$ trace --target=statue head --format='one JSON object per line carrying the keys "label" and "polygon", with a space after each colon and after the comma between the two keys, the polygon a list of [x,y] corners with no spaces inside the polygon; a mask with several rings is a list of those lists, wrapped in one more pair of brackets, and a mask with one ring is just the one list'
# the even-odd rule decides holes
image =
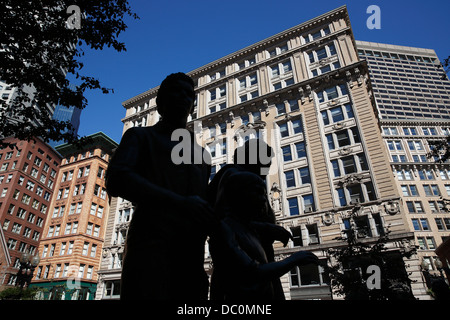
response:
{"label": "statue head", "polygon": [[228,177],[224,186],[224,192],[229,210],[229,214],[242,220],[251,221],[261,221],[266,214],[267,210],[267,195],[265,182],[263,181],[261,177],[256,174],[249,172],[237,172]]}
{"label": "statue head", "polygon": [[257,138],[259,139],[250,139],[245,142],[243,146],[236,148],[234,154],[234,163],[241,166],[247,170],[260,176],[265,177],[268,173],[274,156],[274,152],[271,146],[269,146],[264,140]]}
{"label": "statue head", "polygon": [[194,89],[195,85],[193,80],[187,75],[181,72],[177,72],[169,75],[163,80],[158,90],[156,100],[158,113],[160,114],[165,121],[171,121],[186,120],[188,116],[192,113],[195,99],[195,94]]}

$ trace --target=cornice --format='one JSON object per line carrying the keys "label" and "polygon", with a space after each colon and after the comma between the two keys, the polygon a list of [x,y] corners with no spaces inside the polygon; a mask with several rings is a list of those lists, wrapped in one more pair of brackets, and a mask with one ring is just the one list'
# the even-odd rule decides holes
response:
{"label": "cornice", "polygon": [[[383,126],[403,126],[407,125],[420,126],[425,126],[434,125],[439,126],[443,125],[446,126],[450,126],[450,120],[446,119],[441,120],[431,119],[380,119],[380,124]],[[430,137],[432,136],[428,136],[426,137]]]}
{"label": "cornice", "polygon": [[248,54],[253,51],[254,51],[263,47],[268,47],[295,33],[302,33],[306,30],[314,27],[319,23],[323,22],[332,18],[338,15],[344,15],[345,20],[349,21],[348,11],[345,5],[323,14],[291,28],[281,32],[247,47],[207,64],[188,73],[191,76],[196,76],[220,65],[231,60],[234,60]]}
{"label": "cornice", "polygon": [[[287,37],[297,33],[303,33],[308,29],[315,27],[318,23],[322,23],[338,15],[343,15],[347,23],[350,21],[346,5],[337,8],[305,22],[258,42],[207,64],[187,73],[190,77],[199,77],[201,74],[206,73],[215,68],[225,63],[229,63],[230,61],[238,59],[254,51],[259,50],[264,47],[269,47]],[[125,109],[131,104],[147,98],[153,95],[156,95],[159,85],[142,93],[123,102],[122,105]]]}

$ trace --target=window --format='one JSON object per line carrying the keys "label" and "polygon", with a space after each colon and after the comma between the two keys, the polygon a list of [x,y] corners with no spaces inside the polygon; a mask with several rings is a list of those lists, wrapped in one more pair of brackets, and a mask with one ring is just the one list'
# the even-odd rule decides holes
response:
{"label": "window", "polygon": [[322,91],[315,92],[320,103],[323,102],[334,99],[338,97],[343,96],[348,94],[348,91],[346,85],[342,84],[337,86],[330,87]]}
{"label": "window", "polygon": [[418,194],[417,189],[415,185],[401,185],[402,192],[404,196],[417,196]]}
{"label": "window", "polygon": [[291,121],[293,130],[293,133],[296,134],[301,133],[303,130],[303,128],[302,124],[301,119],[296,119]]}
{"label": "window", "polygon": [[421,213],[425,212],[423,210],[422,202],[420,201],[406,201],[407,206],[409,213]]}
{"label": "window", "polygon": [[285,172],[286,185],[289,189],[291,187],[295,187],[296,185],[294,173],[294,171],[292,170]]}
{"label": "window", "polygon": [[94,258],[95,258],[97,249],[97,245],[93,244],[91,246],[91,251],[90,256]]}
{"label": "window", "polygon": [[299,246],[303,246],[302,236],[301,231],[301,227],[297,226],[295,227],[291,227],[290,229],[293,239],[293,246],[295,247]]}
{"label": "window", "polygon": [[322,266],[323,262],[319,262],[319,265],[315,265],[311,264],[303,266],[299,266],[294,268],[289,272],[290,278],[290,283],[291,287],[295,287],[318,286],[325,285],[329,283],[329,279],[324,272],[324,268]]}
{"label": "window", "polygon": [[300,176],[300,180],[302,184],[310,184],[311,182],[310,174],[309,172],[309,168],[307,167],[303,167],[305,168],[300,168],[299,171]]}
{"label": "window", "polygon": [[298,215],[299,215],[299,210],[298,201],[297,197],[293,197],[295,198],[288,198],[289,209],[289,213],[291,216]]}
{"label": "window", "polygon": [[119,298],[120,296],[120,280],[115,280],[111,281],[105,281],[105,288],[104,297],[107,299]]}
{"label": "window", "polygon": [[422,142],[417,140],[409,140],[408,143],[409,150],[418,150],[416,151],[424,150]]}
{"label": "window", "polygon": [[312,63],[319,61],[327,57],[331,56],[336,55],[336,49],[334,44],[332,43],[331,43],[323,47],[312,51],[308,53],[309,58],[309,62]]}
{"label": "window", "polygon": [[60,251],[59,255],[64,255],[65,253],[66,246],[66,242],[62,242],[61,245]]}
{"label": "window", "polygon": [[434,180],[434,176],[431,170],[424,169],[422,170],[418,170],[418,172],[420,180]]}
{"label": "window", "polygon": [[297,158],[299,158],[306,157],[306,153],[305,144],[304,142],[300,142],[295,144],[296,154],[297,152]]}
{"label": "window", "polygon": [[423,185],[424,190],[426,195],[429,196],[440,196],[440,193],[437,185]]}
{"label": "window", "polygon": [[310,193],[309,195],[305,195],[301,196],[303,201],[304,207],[304,212],[307,213],[315,211],[314,200],[313,196]]}
{"label": "window", "polygon": [[346,146],[351,144],[348,132],[346,131],[348,130],[344,130],[336,132],[337,141],[340,148],[341,147]]}
{"label": "window", "polygon": [[291,146],[289,145],[282,147],[283,160],[286,162],[291,161],[292,159]]}
{"label": "window", "polygon": [[295,135],[303,132],[303,126],[301,118],[296,118],[298,119],[291,120],[287,122],[279,123],[278,124],[280,132],[280,134],[282,138],[286,137],[290,135]]}
{"label": "window", "polygon": [[348,156],[350,157],[345,157],[341,159],[343,167],[343,170],[345,174],[348,174],[356,172],[357,170],[353,156]]}
{"label": "window", "polygon": [[345,196],[345,192],[343,188],[339,188],[335,191],[337,191],[339,204],[340,206],[344,206],[347,205],[347,201]]}
{"label": "window", "polygon": [[442,231],[445,230],[450,230],[450,218],[435,218],[435,220],[438,230]]}
{"label": "window", "polygon": [[395,151],[396,150],[403,150],[402,145],[400,140],[387,140],[387,142],[389,150]]}
{"label": "window", "polygon": [[82,255],[87,256],[89,247],[89,243],[88,242],[84,242],[82,251]]}

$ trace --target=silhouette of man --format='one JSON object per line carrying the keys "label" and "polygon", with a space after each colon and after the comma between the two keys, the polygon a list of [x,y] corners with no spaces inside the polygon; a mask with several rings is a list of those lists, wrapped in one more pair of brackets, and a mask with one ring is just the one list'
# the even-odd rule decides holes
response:
{"label": "silhouette of man", "polygon": [[[172,149],[180,142],[170,140],[174,130],[186,128],[187,118],[192,111],[195,98],[193,80],[182,72],[169,75],[161,84],[156,99],[158,113],[163,117],[155,126],[130,128],[126,131],[108,167],[106,185],[111,196],[124,198],[132,202],[136,207],[128,232],[125,247],[121,284],[121,300],[138,299],[164,300],[171,299],[196,300],[207,300],[208,281],[204,266],[204,247],[207,233],[212,221],[212,210],[205,200],[210,171],[210,166],[207,159],[200,164],[192,159],[191,163],[175,164],[171,157]],[[191,140],[188,144],[194,151],[195,136],[190,132]]]}

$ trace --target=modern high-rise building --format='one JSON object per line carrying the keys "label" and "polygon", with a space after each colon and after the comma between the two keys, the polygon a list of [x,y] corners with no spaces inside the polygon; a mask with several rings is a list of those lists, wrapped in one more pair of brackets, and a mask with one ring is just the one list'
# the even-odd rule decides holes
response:
{"label": "modern high-rise building", "polygon": [[434,50],[361,41],[356,41],[359,57],[368,63],[374,94],[381,119],[407,119],[450,120],[450,82],[444,71]]}
{"label": "modern high-rise building", "polygon": [[[311,251],[320,258],[320,266],[297,267],[281,278],[287,299],[328,299],[337,298],[331,291],[323,266],[328,261],[327,249],[343,246],[347,242],[335,239],[349,229],[355,230],[358,238],[367,243],[373,243],[389,230],[388,248],[392,257],[402,263],[412,279],[411,290],[420,299],[429,299],[420,270],[420,262],[416,254],[406,261],[401,261],[400,250],[413,245],[413,233],[409,231],[400,193],[391,170],[389,154],[383,139],[367,63],[359,59],[346,7],[343,6],[203,66],[188,73],[196,83],[196,101],[195,110],[188,123],[188,128],[196,133],[197,140],[212,154],[212,176],[226,163],[231,163],[234,149],[250,138],[261,138],[274,148],[276,154],[266,182],[269,197],[279,224],[292,232],[294,238],[286,248],[276,244],[276,254],[279,259],[301,249]],[[133,205],[125,199],[112,198],[96,299],[117,299],[120,294],[120,276],[124,242],[133,211]],[[125,109],[124,130],[136,126],[151,126],[159,121],[156,105],[157,86],[122,103]],[[205,249],[205,268],[211,272],[210,258],[206,244]]]}
{"label": "modern high-rise building", "polygon": [[[80,124],[80,119],[82,110],[73,106],[67,107],[61,105],[57,105],[54,110],[52,118],[55,120],[66,122],[67,121],[71,123],[73,127],[73,131],[72,132],[74,136],[77,136]],[[64,141],[56,141],[52,140],[48,143],[53,147],[55,147],[59,145],[64,143]],[[69,85],[70,89],[75,90],[75,85]]]}
{"label": "modern high-rise building", "polygon": [[96,291],[97,273],[99,267],[109,210],[109,202],[105,186],[105,172],[113,150],[117,147],[117,143],[100,131],[99,133],[88,136],[92,140],[81,148],[71,144],[60,145],[56,149],[63,157],[58,175],[55,181],[55,195],[52,197],[48,212],[48,219],[44,227],[39,249],[40,261],[32,281],[32,286],[45,289],[43,299],[58,300],[62,299],[73,300],[93,300]]}
{"label": "modern high-rise building", "polygon": [[[61,121],[69,121],[73,126],[73,131],[72,131],[74,136],[77,136],[80,123],[81,109],[74,107],[75,106],[68,107],[57,105],[55,108],[55,110],[53,115],[53,119]],[[49,143],[52,147],[55,147],[64,143],[65,142],[60,140],[58,141],[51,140]]]}
{"label": "modern high-rise building", "polygon": [[0,150],[0,221],[4,234],[12,263],[7,269],[1,285],[11,286],[15,284],[21,257],[23,253],[37,254],[39,242],[42,238],[44,225],[48,215],[51,199],[55,186],[57,173],[61,162],[61,156],[39,138],[29,141],[20,141],[14,138],[8,138],[4,140],[15,145],[14,149],[7,148]]}
{"label": "modern high-rise building", "polygon": [[429,141],[444,139],[450,134],[450,82],[445,73],[434,50],[368,42],[356,41],[359,56],[368,62],[373,90],[379,112],[383,138],[389,153],[389,159],[398,190],[401,195],[408,226],[415,235],[415,242],[418,247],[418,255],[428,287],[433,279],[441,276],[439,268],[450,266],[449,261],[437,261],[436,249],[450,237],[450,218],[443,199],[450,199],[450,162],[436,163],[437,159],[426,155],[431,151]]}

